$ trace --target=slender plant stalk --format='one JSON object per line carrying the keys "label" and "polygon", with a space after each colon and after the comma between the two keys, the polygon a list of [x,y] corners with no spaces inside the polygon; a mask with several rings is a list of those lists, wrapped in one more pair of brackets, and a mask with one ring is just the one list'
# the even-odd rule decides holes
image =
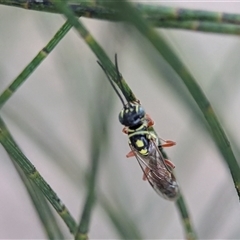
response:
{"label": "slender plant stalk", "polygon": [[[187,9],[175,7],[171,7],[151,4],[133,3],[133,7],[139,11],[146,20],[154,21],[158,20],[199,21],[204,21],[218,23],[225,23],[240,24],[240,15],[238,14],[219,12],[199,10]],[[69,2],[69,6],[76,16],[80,16],[93,18],[107,20],[123,20],[115,14],[120,11],[109,8],[109,7],[101,5],[101,1],[84,0],[80,0],[74,3]],[[53,13],[61,13],[57,7],[48,0],[37,1],[19,0],[0,0],[0,4],[3,5],[16,7],[23,8],[29,10],[41,11]]]}
{"label": "slender plant stalk", "polygon": [[239,24],[240,22],[240,15],[238,14],[233,14],[221,12],[208,11],[200,10],[187,9],[175,7],[170,7],[159,5],[141,4],[137,4],[137,8],[133,3],[133,7],[138,9],[140,13],[144,16],[146,15],[148,19],[148,20],[152,20],[156,21],[157,19],[162,20],[160,19],[167,20],[173,20],[196,21],[194,20],[201,21],[205,21],[217,23],[226,23]]}
{"label": "slender plant stalk", "polygon": [[[187,9],[170,7],[155,5],[143,4],[139,3],[133,5],[150,24],[155,27],[166,28],[183,29],[197,31],[228,34],[239,35],[240,31],[239,22],[240,24],[240,14],[234,14]],[[79,1],[79,3],[69,3],[69,6],[76,15],[76,16],[80,16],[97,19],[113,21],[120,21],[121,19],[118,15],[118,11],[105,7],[100,6],[92,1]],[[0,4],[10,6],[18,7],[26,9],[54,13],[60,13],[58,9],[48,0],[39,1],[17,0],[0,0]]]}
{"label": "slender plant stalk", "polygon": [[59,227],[55,217],[53,214],[51,209],[42,193],[37,187],[34,183],[34,182],[29,179],[28,179],[19,166],[15,163],[14,159],[9,155],[26,189],[38,215],[40,220],[49,239],[64,239],[64,236]]}
{"label": "slender plant stalk", "polygon": [[75,221],[71,215],[68,210],[62,202],[57,195],[49,185],[43,178],[33,165],[22,152],[13,139],[4,122],[0,117],[0,142],[7,152],[16,163],[20,167],[27,177],[35,183],[58,213],[68,227],[71,233],[76,234],[77,226]]}
{"label": "slender plant stalk", "polygon": [[[125,79],[121,79],[122,83],[122,84],[119,85],[116,74],[115,67],[100,46],[94,39],[92,35],[87,30],[81,22],[74,16],[72,11],[63,3],[58,2],[60,1],[54,0],[54,4],[60,9],[67,18],[69,22],[73,25],[80,35],[85,41],[95,54],[103,65],[109,74],[119,87],[124,95],[129,101],[133,101],[137,100],[135,96],[124,80]],[[189,230],[190,231],[185,234],[190,237],[187,239],[196,239],[191,237],[196,235],[193,229],[190,218],[188,218],[189,227],[187,228],[185,227],[185,230]],[[184,213],[188,213],[187,208],[185,203],[184,202],[183,198],[181,198],[181,204],[177,204],[177,207],[179,207],[179,211],[182,212],[184,208]],[[186,224],[186,218],[185,218],[181,220],[183,220],[184,227]],[[190,216],[187,214],[182,214],[182,216]]]}
{"label": "slender plant stalk", "polygon": [[[95,129],[93,124],[92,126],[93,126],[91,137],[91,163],[88,176],[89,176],[87,180],[87,194],[83,208],[83,210],[77,230],[77,232],[75,236],[75,240],[84,240],[88,239],[88,234],[91,216],[92,211],[96,198],[96,187],[97,177],[99,166],[100,155],[102,146],[102,144],[105,140],[104,136],[107,136],[104,134],[102,134],[102,140],[98,139],[97,136],[96,131],[98,131],[101,129]],[[102,120],[98,118],[100,122]]]}
{"label": "slender plant stalk", "polygon": [[193,20],[195,21],[185,20],[180,21],[174,20],[160,20],[162,21],[156,20],[150,20],[149,22],[151,26],[156,27],[171,29],[182,29],[196,31],[203,32],[216,33],[220,34],[239,35],[240,33],[240,26],[238,25],[223,23],[217,23],[213,22],[201,21]]}
{"label": "slender plant stalk", "polygon": [[[64,239],[64,236],[62,232],[57,223],[56,218],[53,214],[52,209],[50,208],[46,199],[42,193],[38,188],[33,181],[28,178],[14,160],[10,154],[9,155],[10,159],[11,159],[13,164],[23,183],[36,210],[40,220],[49,239]],[[13,137],[11,136],[9,132],[6,132],[7,135],[12,142],[14,142],[17,148],[19,148],[19,147],[14,141]]]}
{"label": "slender plant stalk", "polygon": [[127,20],[131,23],[143,34],[170,65],[173,69],[180,77],[192,96],[195,101],[199,107],[207,122],[210,129],[210,134],[213,140],[218,148],[229,168],[231,173],[232,177],[237,193],[240,199],[240,169],[232,150],[230,144],[224,131],[210,103],[205,95],[196,81],[175,53],[161,37],[151,28],[148,25],[140,15],[131,5],[124,1],[120,2],[115,2],[114,7],[121,9],[122,17]]}
{"label": "slender plant stalk", "polygon": [[176,205],[178,209],[180,215],[184,226],[186,238],[188,240],[193,240],[197,239],[197,236],[195,230],[194,230],[192,225],[192,221],[189,215],[185,202],[184,198],[181,192],[180,191],[180,195],[176,202]]}
{"label": "slender plant stalk", "polygon": [[[106,89],[104,84],[99,80],[96,84],[96,88],[98,93],[95,99],[98,100],[98,104],[89,109],[89,123],[91,127],[90,137],[90,152],[91,160],[89,169],[87,173],[86,181],[87,193],[80,220],[77,233],[75,236],[75,240],[83,240],[88,239],[88,234],[93,208],[95,204],[97,196],[97,190],[98,184],[97,180],[100,164],[101,155],[107,151],[109,144],[109,140],[108,142],[110,120],[109,115],[112,109],[113,101],[109,101],[110,96],[114,93],[110,91],[109,94],[105,91]],[[98,99],[101,98],[101,101]]]}
{"label": "slender plant stalk", "polygon": [[60,41],[67,33],[71,28],[73,26],[68,22],[66,22],[58,31],[45,47],[39,52],[36,56],[26,67],[8,87],[3,92],[0,96],[0,109],[6,102],[20,86],[34,71],[40,64],[49,54],[56,46]]}
{"label": "slender plant stalk", "polygon": [[123,239],[135,239],[139,240],[144,239],[141,234],[140,229],[137,229],[137,228],[134,222],[126,211],[125,209],[120,206],[115,202],[116,207],[114,209],[111,205],[110,201],[103,195],[99,196],[99,201],[106,212],[109,218],[113,224],[119,234],[122,238]]}

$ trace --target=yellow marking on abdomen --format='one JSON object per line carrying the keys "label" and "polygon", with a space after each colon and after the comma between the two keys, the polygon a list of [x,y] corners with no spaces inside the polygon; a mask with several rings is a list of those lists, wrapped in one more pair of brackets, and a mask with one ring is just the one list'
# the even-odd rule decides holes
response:
{"label": "yellow marking on abdomen", "polygon": [[135,142],[137,147],[143,147],[144,145],[144,144],[142,140],[138,140]]}
{"label": "yellow marking on abdomen", "polygon": [[140,154],[144,155],[148,155],[148,150],[147,149],[143,149],[139,151],[140,153]]}

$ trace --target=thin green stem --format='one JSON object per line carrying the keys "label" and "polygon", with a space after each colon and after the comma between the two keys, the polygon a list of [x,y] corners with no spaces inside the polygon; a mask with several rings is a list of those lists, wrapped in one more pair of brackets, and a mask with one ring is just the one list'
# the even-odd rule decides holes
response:
{"label": "thin green stem", "polygon": [[115,208],[114,206],[114,209],[111,205],[110,201],[102,194],[99,198],[99,202],[100,202],[103,209],[104,209],[112,223],[123,240],[124,239],[135,239],[139,240],[144,239],[139,228],[138,230],[133,219],[133,221],[132,222],[130,214],[116,201],[114,201]]}
{"label": "thin green stem", "polygon": [[[175,7],[169,7],[160,5],[135,3],[133,4],[134,8],[138,10],[146,20],[154,21],[161,20],[169,20],[200,21],[205,21],[219,23],[225,23],[240,24],[240,15],[238,14],[219,12],[200,10],[187,9]],[[108,6],[101,6],[100,1],[92,1],[80,0],[74,3],[69,3],[69,6],[76,16],[81,16],[99,19],[108,20],[122,20],[115,14],[119,11],[106,7]],[[61,13],[58,8],[54,5],[48,0],[39,1],[17,0],[0,0],[0,4],[4,5],[17,7],[22,8],[29,10],[41,11],[55,13]]]}
{"label": "thin green stem", "polygon": [[114,6],[118,9],[121,9],[122,17],[134,25],[149,41],[155,48],[164,58],[170,65],[173,69],[180,77],[194,99],[205,118],[209,127],[209,131],[210,135],[218,148],[230,170],[232,177],[237,193],[240,199],[240,169],[226,135],[211,105],[207,98],[196,81],[175,53],[163,39],[151,28],[149,26],[135,9],[129,4],[123,1],[121,2],[116,2]]}
{"label": "thin green stem", "polygon": [[[110,94],[114,94],[111,91],[109,94],[106,91],[104,95],[100,94],[99,93],[97,99],[101,98],[101,102],[98,102],[97,106],[93,106],[89,111],[89,123],[91,127],[90,152],[91,160],[89,169],[88,174],[86,179],[87,193],[80,220],[77,233],[75,236],[75,240],[84,240],[88,238],[87,234],[89,230],[91,217],[93,209],[97,197],[97,193],[96,195],[98,185],[97,178],[99,170],[100,165],[101,153],[105,153],[109,144],[108,140],[109,132],[109,128],[110,122],[109,115],[112,108],[112,101],[109,101]],[[100,81],[96,83],[96,85],[99,92],[100,93],[104,92],[105,88],[105,84],[102,84]]]}
{"label": "thin green stem", "polygon": [[49,185],[43,178],[33,165],[22,152],[13,139],[4,122],[0,117],[0,142],[7,152],[16,163],[20,167],[27,177],[35,183],[39,188],[66,224],[72,234],[76,233],[77,226],[75,221],[71,215],[68,210],[62,202],[57,195]]}
{"label": "thin green stem", "polygon": [[210,22],[204,21],[195,21],[185,20],[181,21],[173,20],[160,20],[162,21],[156,20],[150,20],[149,23],[153,26],[155,27],[175,29],[182,29],[196,31],[213,33],[224,34],[235,35],[239,35],[240,33],[240,26],[238,25],[231,24]]}
{"label": "thin green stem", "polygon": [[6,102],[20,86],[33,72],[40,64],[49,54],[56,46],[60,41],[67,33],[71,28],[73,26],[68,22],[66,22],[58,31],[45,47],[39,52],[36,56],[26,67],[17,77],[10,85],[7,89],[3,91],[3,92],[0,96],[0,109]]}
{"label": "thin green stem", "polygon": [[79,227],[78,225],[77,233],[75,236],[75,240],[84,240],[88,239],[89,224],[90,222],[91,217],[92,209],[94,205],[96,197],[96,185],[97,175],[99,167],[100,154],[101,150],[101,141],[97,142],[96,141],[96,136],[94,132],[92,130],[92,134],[91,155],[91,163],[87,185],[87,194],[84,205],[83,210],[81,217]]}
{"label": "thin green stem", "polygon": [[[232,14],[219,12],[195,10],[162,6],[138,3],[133,5],[150,24],[155,27],[182,29],[207,32],[239,35],[240,14]],[[107,7],[100,6],[92,1],[79,1],[79,3],[69,3],[70,9],[78,16],[103,20],[116,21],[122,20],[119,16],[118,11]],[[61,13],[49,0],[38,1],[18,0],[0,0],[0,4],[10,6],[18,7],[26,9],[54,13]]]}
{"label": "thin green stem", "polygon": [[[89,169],[86,176],[86,185],[87,193],[85,199],[83,208],[78,227],[75,237],[76,240],[84,240],[88,238],[88,234],[90,226],[91,217],[93,212],[93,208],[95,204],[97,196],[97,191],[98,183],[97,179],[100,166],[100,161],[102,154],[106,152],[109,145],[108,139],[109,133],[109,127],[110,122],[109,115],[111,111],[112,107],[112,101],[108,101],[111,95],[108,94],[114,94],[111,92],[105,92],[105,94],[101,94],[106,90],[105,85],[101,81],[97,81],[96,84],[97,94],[91,97],[94,103],[98,100],[98,104],[94,104],[88,111],[90,131],[90,164]],[[98,99],[101,98],[101,101]]]}
{"label": "thin green stem", "polygon": [[[229,13],[219,12],[200,10],[187,9],[175,7],[170,7],[159,5],[142,4],[138,4],[137,7],[142,16],[146,16],[148,20],[175,20],[194,21],[205,21],[217,23],[228,23],[239,24],[240,22],[240,15],[238,14],[233,14]],[[133,4],[133,7],[136,8],[136,4]]]}
{"label": "thin green stem", "polygon": [[180,191],[180,195],[176,202],[176,205],[181,216],[182,221],[184,226],[186,238],[188,240],[193,240],[197,239],[197,236],[194,230],[192,225],[192,221],[189,215],[185,202],[184,198],[181,192]]}
{"label": "thin green stem", "polygon": [[60,229],[56,220],[56,218],[52,211],[52,210],[48,204],[46,199],[34,183],[34,182],[29,179],[28,179],[19,166],[15,163],[14,159],[9,155],[25,187],[33,204],[46,233],[49,239],[64,239],[64,236]]}

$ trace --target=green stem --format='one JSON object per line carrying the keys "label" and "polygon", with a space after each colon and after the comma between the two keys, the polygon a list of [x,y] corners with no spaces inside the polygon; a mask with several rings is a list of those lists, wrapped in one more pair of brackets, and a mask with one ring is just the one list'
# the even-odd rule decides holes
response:
{"label": "green stem", "polygon": [[[181,20],[188,21],[205,21],[217,23],[226,23],[239,24],[240,22],[240,16],[239,14],[235,14],[220,12],[209,11],[199,10],[187,9],[175,7],[171,7],[155,5],[145,4],[137,4],[137,8],[143,17],[144,15],[149,20],[174,20],[183,21]],[[133,7],[136,8],[136,4],[133,4]]]}
{"label": "green stem", "polygon": [[[145,4],[138,3],[133,5],[150,24],[155,27],[168,28],[183,29],[206,32],[230,34],[239,35],[240,29],[239,31],[240,15],[238,14],[232,14],[219,12],[196,10],[187,9]],[[91,1],[79,1],[79,3],[69,3],[70,9],[78,16],[103,20],[116,21],[120,21],[121,19],[117,10],[112,9],[98,5]],[[4,5],[17,7],[29,10],[41,11],[53,13],[61,13],[49,0],[38,1],[18,0],[0,0],[0,4]]]}
{"label": "green stem", "polygon": [[197,239],[197,236],[192,226],[192,221],[189,215],[185,202],[184,198],[181,192],[180,195],[176,202],[176,205],[178,209],[181,216],[182,221],[184,226],[186,238],[188,240],[193,240]]}
{"label": "green stem", "polygon": [[28,179],[21,169],[15,162],[13,158],[9,155],[25,187],[33,204],[46,233],[49,239],[64,239],[64,236],[60,229],[56,220],[56,218],[52,211],[52,210],[48,204],[46,199],[37,187],[32,181]]}
{"label": "green stem", "polygon": [[0,119],[0,142],[7,152],[16,163],[22,170],[28,178],[34,182],[39,188],[52,205],[68,227],[71,233],[75,233],[77,229],[77,226],[75,221],[65,206],[61,201],[57,195],[49,185],[43,178],[33,165],[22,152],[13,139],[5,124],[1,118]]}
{"label": "green stem", "polygon": [[185,20],[181,21],[173,20],[160,20],[162,21],[154,20],[149,21],[151,25],[155,27],[177,29],[182,29],[196,31],[213,33],[224,34],[235,35],[239,35],[240,33],[240,26],[238,25],[222,23],[209,22],[205,21],[195,21]]}
{"label": "green stem", "polygon": [[[91,126],[90,141],[90,152],[91,160],[89,169],[87,175],[86,182],[87,190],[87,194],[84,203],[83,210],[81,216],[80,221],[77,232],[75,236],[75,240],[83,240],[87,239],[90,226],[91,217],[96,200],[97,196],[96,192],[97,192],[98,181],[97,180],[100,164],[101,154],[106,152],[109,145],[109,140],[108,142],[110,120],[109,115],[111,111],[112,107],[112,101],[109,101],[112,92],[109,93],[105,92],[104,96],[101,94],[97,95],[98,103],[96,106],[92,106],[89,110],[89,125]],[[106,90],[105,85],[100,81],[96,82],[97,88],[100,94]],[[102,99],[99,103],[99,96]]]}
{"label": "green stem", "polygon": [[[183,21],[205,21],[217,23],[225,23],[240,24],[240,15],[238,14],[219,12],[200,10],[187,9],[175,7],[169,7],[160,5],[135,3],[133,4],[134,8],[138,10],[145,19],[151,21],[172,20]],[[75,15],[99,19],[108,20],[120,20],[119,16],[115,14],[120,11],[105,7],[104,7],[97,3],[101,1],[93,1],[79,0],[79,2],[69,3],[69,6],[73,12],[74,11]],[[33,10],[54,13],[61,13],[58,8],[54,5],[48,0],[39,1],[19,0],[0,0],[0,4],[8,6],[12,6],[22,8],[29,10]]]}
{"label": "green stem", "polygon": [[8,87],[3,92],[0,96],[0,109],[6,102],[20,86],[33,72],[40,64],[49,54],[56,46],[60,41],[67,33],[71,28],[73,26],[68,22],[66,22],[59,30],[49,42],[36,56],[26,67]]}
{"label": "green stem", "polygon": [[92,209],[94,205],[96,197],[96,189],[95,191],[96,185],[97,175],[99,167],[99,163],[101,148],[101,143],[94,142],[96,137],[93,131],[92,136],[92,144],[93,142],[91,149],[92,149],[91,154],[92,155],[91,160],[91,164],[89,172],[89,176],[87,186],[87,194],[84,205],[83,210],[81,217],[79,227],[78,225],[77,233],[75,236],[75,240],[84,240],[88,239],[89,224],[90,222],[91,215]]}
{"label": "green stem", "polygon": [[100,202],[103,209],[104,209],[115,228],[123,240],[124,239],[135,239],[139,240],[144,239],[139,228],[138,230],[135,224],[136,221],[132,220],[131,219],[131,212],[126,212],[125,207],[124,209],[118,201],[114,201],[114,209],[111,204],[111,203],[107,197],[102,194],[99,198],[99,202]]}

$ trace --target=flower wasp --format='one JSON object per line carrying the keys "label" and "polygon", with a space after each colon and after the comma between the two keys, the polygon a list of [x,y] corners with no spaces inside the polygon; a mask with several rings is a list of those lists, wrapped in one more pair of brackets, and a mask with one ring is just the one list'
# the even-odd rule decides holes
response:
{"label": "flower wasp", "polygon": [[[129,143],[131,150],[125,157],[131,157],[135,156],[143,172],[143,180],[147,180],[155,191],[161,196],[169,200],[176,200],[179,194],[179,187],[173,172],[175,165],[169,160],[164,158],[162,152],[162,147],[169,147],[175,145],[175,142],[168,140],[166,141],[158,137],[152,127],[154,125],[154,121],[150,117],[143,108],[139,100],[125,103],[123,99],[106,70],[101,63],[97,61],[100,66],[103,70],[113,88],[123,105],[123,108],[119,114],[119,120],[122,125],[124,125],[123,132],[128,135]],[[122,76],[118,70],[117,55],[115,55],[115,67],[117,75],[117,81],[122,85]],[[160,140],[164,141],[164,144],[161,144]]]}

